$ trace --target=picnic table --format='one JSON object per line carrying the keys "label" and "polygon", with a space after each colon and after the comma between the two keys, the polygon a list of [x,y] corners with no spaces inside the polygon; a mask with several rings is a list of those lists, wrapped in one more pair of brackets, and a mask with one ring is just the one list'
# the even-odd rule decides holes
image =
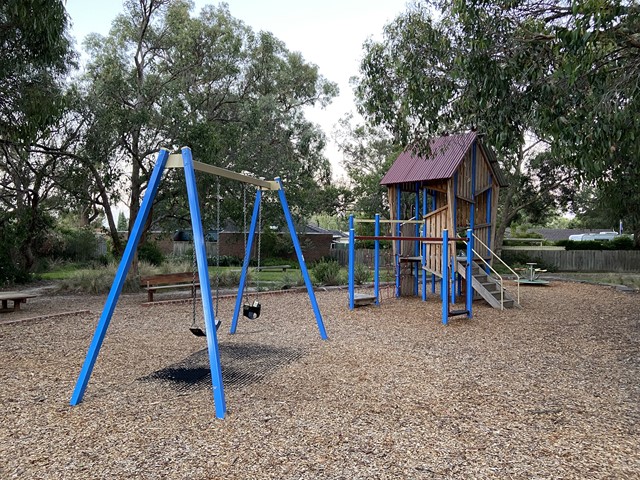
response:
{"label": "picnic table", "polygon": [[[0,310],[2,313],[15,311],[16,310],[20,310],[20,306],[22,303],[26,303],[28,298],[32,298],[38,296],[35,294],[23,292],[12,292],[0,292],[0,300],[2,303],[2,307]],[[9,307],[8,302],[12,300],[13,304],[12,307]]]}

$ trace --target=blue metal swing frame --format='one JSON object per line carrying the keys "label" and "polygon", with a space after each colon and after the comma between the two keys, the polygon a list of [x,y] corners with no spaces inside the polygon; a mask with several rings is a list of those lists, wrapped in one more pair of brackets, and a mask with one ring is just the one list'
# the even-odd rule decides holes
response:
{"label": "blue metal swing frame", "polygon": [[312,305],[320,335],[323,340],[327,340],[327,335],[290,212],[281,179],[277,178],[273,181],[266,181],[193,161],[191,149],[183,146],[179,155],[170,155],[169,149],[161,149],[148,184],[147,189],[127,243],[120,263],[95,331],[70,400],[72,407],[82,401],[88,383],[120,295],[147,220],[165,168],[180,168],[184,169],[201,293],[211,374],[214,404],[216,417],[221,419],[225,417],[226,409],[218,340],[207,262],[203,228],[199,205],[195,174],[195,169],[256,185],[257,190],[248,243],[243,264],[240,285],[230,332],[235,334],[242,294],[247,277],[249,259],[256,227],[259,208],[262,197],[262,190],[277,190]]}

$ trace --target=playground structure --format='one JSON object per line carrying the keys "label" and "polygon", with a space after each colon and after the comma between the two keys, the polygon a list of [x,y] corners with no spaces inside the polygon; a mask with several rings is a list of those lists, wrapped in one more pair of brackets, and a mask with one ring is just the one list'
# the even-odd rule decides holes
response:
{"label": "playground structure", "polygon": [[234,180],[256,187],[256,195],[237,297],[230,331],[231,335],[236,331],[255,233],[259,215],[263,191],[277,191],[315,316],[321,338],[326,341],[327,337],[324,325],[289,209],[281,179],[277,177],[271,182],[199,162],[193,161],[191,150],[187,147],[183,147],[180,154],[171,154],[166,148],[160,151],[131,233],[86,356],[70,401],[71,406],[81,402],[123,286],[158,189],[165,168],[180,168],[184,169],[193,233],[195,260],[200,286],[206,336],[215,410],[217,418],[225,418],[226,408],[217,334],[216,330],[220,323],[215,317],[212,299],[203,229],[196,185],[195,170]]}
{"label": "playground structure", "polygon": [[[391,240],[395,262],[395,296],[421,296],[423,301],[427,299],[427,276],[430,276],[431,292],[435,294],[436,284],[440,281],[443,304],[443,324],[451,315],[445,313],[445,297],[454,303],[463,290],[462,278],[466,280],[466,299],[474,291],[474,296],[484,298],[492,307],[502,309],[519,305],[519,290],[515,297],[505,290],[503,278],[493,267],[494,261],[499,261],[518,277],[491,249],[495,239],[496,207],[500,188],[507,185],[493,152],[485,146],[476,132],[434,138],[430,143],[430,154],[428,158],[421,157],[408,150],[400,154],[380,183],[387,186],[390,216],[389,220],[373,219],[352,220],[350,226],[350,309],[357,304],[379,303],[379,283],[374,282],[374,295],[355,294],[352,278],[355,240],[374,240],[378,250],[380,240]],[[374,223],[374,235],[355,235],[355,223]],[[459,256],[455,242],[466,242],[465,252]],[[380,235],[380,224],[388,224],[390,228],[386,235]],[[374,263],[374,278],[378,278],[379,264]],[[467,236],[459,237],[457,232],[465,231]]]}

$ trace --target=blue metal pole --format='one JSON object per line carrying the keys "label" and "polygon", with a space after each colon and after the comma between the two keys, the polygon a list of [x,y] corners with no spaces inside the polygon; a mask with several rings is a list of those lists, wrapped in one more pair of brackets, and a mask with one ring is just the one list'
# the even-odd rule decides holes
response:
{"label": "blue metal pole", "polygon": [[443,325],[448,325],[449,298],[448,292],[449,284],[449,274],[448,276],[449,263],[448,234],[448,230],[444,228],[442,235],[443,239],[442,250],[442,271],[441,288],[442,310],[442,321]]}
{"label": "blue metal pole", "polygon": [[[397,241],[396,262],[396,297],[399,297],[401,293],[400,290],[401,286],[400,282],[401,272],[400,258],[402,253],[401,251],[402,247],[401,241]],[[397,187],[397,196],[396,200],[397,204],[396,211],[396,218],[398,221],[395,228],[397,237],[401,235],[401,225],[399,221],[401,216],[401,187],[399,184]]]}
{"label": "blue metal pole", "polygon": [[308,291],[309,296],[316,319],[320,335],[323,340],[328,339],[318,304],[308,272],[304,259],[304,258],[291,215],[281,179],[278,177],[274,178],[280,186],[278,193],[294,246],[300,266],[303,277]]}
{"label": "blue metal pole", "polygon": [[251,220],[250,229],[247,240],[247,246],[243,263],[234,312],[230,329],[230,334],[234,334],[236,331],[239,315],[243,300],[243,294],[248,274],[249,265],[254,239],[258,221],[262,193],[261,189],[257,189],[255,202]]}
{"label": "blue metal pole", "polygon": [[454,304],[456,303],[456,266],[455,264],[457,260],[452,254],[450,261],[451,271],[450,280],[451,286],[450,284],[451,292],[451,303]]}
{"label": "blue metal pole", "polygon": [[[432,192],[432,206],[431,210],[435,212],[437,204],[437,199],[436,197],[437,193],[434,189]],[[432,274],[432,293],[436,294],[435,293],[436,289],[436,285],[437,279],[435,274]]]}
{"label": "blue metal pole", "polygon": [[[379,286],[380,286],[379,275],[379,269],[380,263],[379,259],[380,253],[380,244],[379,240],[375,240],[374,247],[375,252],[374,253],[374,290],[376,298],[375,304],[378,305],[380,304]],[[375,213],[375,221],[374,234],[376,237],[380,236],[380,215]]]}
{"label": "blue metal pole", "polygon": [[194,245],[197,262],[206,332],[206,336],[216,417],[221,419],[225,417],[226,407],[218,343],[209,277],[205,244],[194,168],[191,149],[183,146],[182,153],[192,227]]}
{"label": "blue metal pole", "polygon": [[159,153],[140,208],[135,221],[112,285],[91,342],[70,401],[70,405],[76,405],[81,402],[115,308],[142,233],[143,228],[147,220],[154,199],[157,193],[161,177],[169,155],[169,150],[162,148]]}
{"label": "blue metal pole", "polygon": [[348,279],[349,301],[349,307],[352,311],[355,307],[355,238],[354,219],[353,215],[350,215],[349,220],[349,247],[348,254],[349,252],[348,267]]}
{"label": "blue metal pole", "polygon": [[[422,243],[421,246],[421,253],[422,261],[421,259],[422,271],[422,300],[425,301],[427,300],[427,294],[426,290],[427,286],[427,273],[424,268],[426,265],[426,244]],[[428,212],[427,195],[428,191],[424,186],[422,189],[422,212],[423,218]],[[423,220],[422,229],[422,236],[425,237],[427,236],[426,229],[426,221]]]}
{"label": "blue metal pole", "polygon": [[[420,265],[418,262],[414,262],[413,266],[414,274],[414,295],[418,296],[419,286],[419,277]],[[418,183],[416,183],[415,188],[415,208],[414,206],[415,213],[414,220],[418,220],[419,216],[420,206],[420,187]],[[417,257],[420,255],[421,245],[422,245],[420,241],[415,241],[414,256]],[[420,224],[416,223],[415,225],[414,234],[416,237],[420,236]]]}
{"label": "blue metal pole", "polygon": [[467,233],[467,254],[466,277],[466,303],[467,317],[472,319],[473,286],[472,279],[472,271],[473,249],[473,230],[468,228]]}

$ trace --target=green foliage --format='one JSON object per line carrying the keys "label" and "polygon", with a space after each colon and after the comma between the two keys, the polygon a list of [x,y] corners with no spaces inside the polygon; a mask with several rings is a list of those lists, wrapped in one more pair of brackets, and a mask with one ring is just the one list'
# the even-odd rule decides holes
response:
{"label": "green foliage", "polygon": [[264,258],[286,258],[294,253],[294,250],[291,238],[288,234],[279,234],[266,227],[262,232],[261,237],[261,256]]}
{"label": "green foliage", "polygon": [[[118,266],[118,263],[111,263],[103,268],[79,269],[68,275],[66,278],[59,282],[59,288],[64,291],[80,292],[94,294],[105,294],[109,292],[113,283]],[[139,279],[128,274],[123,287],[123,292],[130,293],[135,293],[140,291]],[[159,273],[155,267],[145,262],[140,262],[139,266],[140,276],[146,276]]]}
{"label": "green foliage", "polygon": [[96,258],[97,252],[98,241],[94,233],[90,229],[80,228],[82,229],[62,228],[59,231],[61,242],[59,246],[60,250],[51,252],[51,256],[72,262],[86,262]]}
{"label": "green foliage", "polygon": [[304,286],[304,279],[300,271],[296,273],[298,274],[293,274],[289,272],[285,272],[282,276],[280,280],[279,289],[285,290],[297,286],[297,287]]}
{"label": "green foliage", "polygon": [[[222,267],[237,266],[241,266],[243,260],[238,257],[229,255],[220,255],[219,260],[219,266]],[[216,257],[209,257],[207,260],[209,266],[216,266],[217,262]]]}
{"label": "green foliage", "polygon": [[[610,187],[609,201],[621,205],[628,198],[635,206],[640,200],[638,181],[640,145],[633,132],[640,130],[640,49],[636,48],[640,4],[618,0],[551,5],[535,0],[508,2],[497,0],[482,0],[475,2],[428,2],[413,6],[384,28],[384,40],[367,42],[356,87],[360,111],[371,124],[383,128],[404,145],[410,145],[422,153],[429,153],[427,140],[446,131],[476,129],[486,135],[486,142],[496,149],[510,186],[502,197],[499,211],[501,228],[522,217],[539,224],[566,205],[576,193],[576,181],[587,178]],[[627,219],[631,230],[640,232],[640,220]],[[632,206],[626,212],[640,211]]]}
{"label": "green foliage", "polygon": [[329,286],[341,284],[341,271],[340,266],[336,260],[324,260],[315,264],[312,269],[312,274],[316,282],[320,284]]}
{"label": "green foliage", "polygon": [[371,273],[369,269],[365,264],[357,263],[354,267],[354,280],[356,285],[361,285],[370,281],[371,277]]}
{"label": "green foliage", "polygon": [[148,241],[138,246],[138,256],[141,261],[147,262],[155,266],[160,266],[164,261],[164,256],[157,244],[150,241]]}
{"label": "green foliage", "polygon": [[120,211],[118,216],[117,225],[117,230],[120,232],[126,232],[128,229],[128,221],[124,213],[125,212]]}
{"label": "green foliage", "polygon": [[629,236],[620,236],[608,241],[594,240],[582,241],[562,240],[555,243],[559,246],[564,246],[566,250],[632,250],[636,248],[633,239]]}

